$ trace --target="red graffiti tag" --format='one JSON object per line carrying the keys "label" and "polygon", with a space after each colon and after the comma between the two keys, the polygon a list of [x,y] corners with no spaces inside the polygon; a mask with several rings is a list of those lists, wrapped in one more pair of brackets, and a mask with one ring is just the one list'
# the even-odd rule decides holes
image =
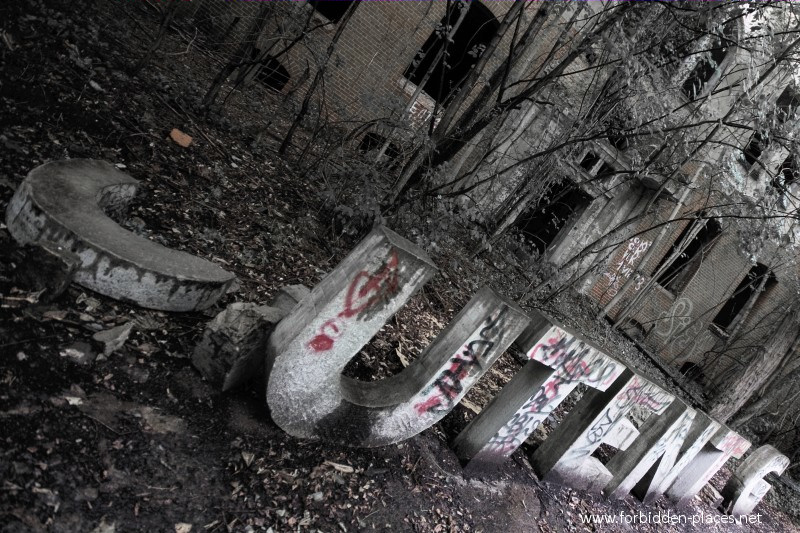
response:
{"label": "red graffiti tag", "polygon": [[344,308],[336,317],[328,320],[323,324],[315,337],[308,342],[308,347],[316,353],[325,352],[333,348],[336,340],[344,330],[344,319],[350,318],[368,309],[397,292],[399,283],[398,278],[398,266],[399,260],[396,250],[391,250],[387,262],[377,272],[370,274],[365,271],[360,271],[354,278],[346,292]]}

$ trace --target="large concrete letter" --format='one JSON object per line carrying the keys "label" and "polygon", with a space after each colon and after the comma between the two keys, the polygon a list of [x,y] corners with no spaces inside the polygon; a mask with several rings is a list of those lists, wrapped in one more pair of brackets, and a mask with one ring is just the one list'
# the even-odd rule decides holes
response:
{"label": "large concrete letter", "polygon": [[267,358],[268,374],[267,399],[274,421],[287,432],[297,437],[322,438],[354,446],[379,446],[406,439],[422,431],[442,418],[524,329],[529,320],[516,305],[482,288],[415,362],[399,374],[378,382],[363,382],[343,377],[341,373],[348,362],[404,303],[412,293],[428,279],[435,269],[422,251],[389,230],[379,229],[374,231],[279,324],[269,341]]}
{"label": "large concrete letter", "polygon": [[663,495],[666,490],[675,480],[681,471],[689,464],[716,432],[720,428],[720,424],[701,411],[696,411],[690,430],[678,452],[675,447],[669,447],[665,453],[634,488],[632,492],[639,498],[646,503],[654,501]]}
{"label": "large concrete letter", "polygon": [[47,240],[72,251],[80,257],[81,264],[74,277],[76,283],[110,297],[133,302],[144,307],[172,311],[189,311],[208,307],[227,291],[234,279],[233,275],[214,264],[186,253],[167,248],[123,229],[107,216],[106,212],[121,212],[135,195],[138,182],[104,161],[75,159],[44,164],[31,171],[17,190],[7,208],[6,223],[11,234],[21,244]]}
{"label": "large concrete letter", "polygon": [[725,512],[737,517],[749,514],[772,487],[762,479],[768,473],[773,472],[780,476],[789,465],[790,460],[771,445],[764,445],[756,450],[742,462],[724,487],[721,493],[724,499],[722,504]]}
{"label": "large concrete letter", "polygon": [[636,484],[660,458],[673,463],[690,429],[695,411],[676,398],[662,415],[651,415],[640,428],[640,435],[627,450],[618,452],[605,466],[612,473],[613,477],[603,490],[607,496],[620,499],[626,497]]}
{"label": "large concrete letter", "polygon": [[524,351],[530,360],[512,379],[493,400],[462,432],[453,443],[453,447],[461,459],[470,459],[472,465],[502,461],[513,453],[580,382],[604,391],[625,370],[624,366],[605,355],[600,349],[581,339],[573,332],[538,313],[532,313],[533,323],[515,343]]}
{"label": "large concrete letter", "polygon": [[577,404],[533,454],[532,463],[537,474],[545,480],[558,482],[575,488],[599,491],[612,479],[612,475],[606,467],[591,455],[617,423],[635,406],[651,410],[657,414],[663,413],[675,398],[649,381],[626,370],[606,391],[588,390]]}
{"label": "large concrete letter", "polygon": [[684,505],[693,498],[725,463],[731,457],[740,458],[746,450],[750,447],[750,443],[745,439],[725,426],[721,426],[710,440],[680,472],[666,493],[669,498],[680,506]]}

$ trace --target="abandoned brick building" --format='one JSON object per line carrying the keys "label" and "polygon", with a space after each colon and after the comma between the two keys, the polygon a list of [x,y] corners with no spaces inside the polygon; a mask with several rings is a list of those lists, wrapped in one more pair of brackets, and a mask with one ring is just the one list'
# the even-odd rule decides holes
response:
{"label": "abandoned brick building", "polygon": [[[612,322],[671,368],[679,369],[703,386],[721,418],[730,417],[765,379],[749,380],[749,373],[789,372],[784,355],[796,349],[797,324],[791,313],[797,294],[793,223],[790,214],[795,211],[796,169],[789,143],[798,101],[791,74],[785,67],[761,68],[762,79],[753,86],[752,52],[735,44],[751,30],[746,17],[730,17],[733,22],[693,43],[694,50],[677,58],[669,46],[637,57],[648,69],[637,83],[672,111],[663,123],[670,125],[697,124],[686,131],[704,142],[668,174],[641,170],[648,148],[666,142],[664,132],[628,135],[631,110],[602,111],[614,126],[599,135],[582,124],[597,117],[582,110],[583,102],[599,98],[620,73],[618,64],[596,67],[615,45],[612,39],[596,39],[537,100],[517,107],[500,125],[470,140],[439,179],[444,182],[456,176],[476,189],[461,201],[466,209],[479,210],[497,235],[510,229],[528,241],[522,255],[560,267],[579,292],[594,300]],[[388,157],[401,157],[400,146],[416,133],[427,130],[434,114],[447,107],[513,3],[471,1],[452,6],[446,2],[362,2],[342,31],[325,72],[324,99],[327,116],[366,123],[351,142],[366,152],[383,146]],[[327,48],[352,2],[309,1],[276,3],[241,75],[243,82],[265,84],[288,104],[296,102],[326,56]],[[562,45],[578,39],[605,4],[565,5],[530,3],[522,11],[525,22],[544,20],[510,77],[518,80],[567,53]],[[215,43],[232,43],[243,38],[260,2],[193,2],[183,9]],[[624,30],[629,38],[660,24],[656,10],[637,10]],[[494,52],[483,72],[492,72],[503,64],[504,53]],[[560,142],[564,146],[541,159],[529,157]],[[513,31],[506,31],[496,50],[507,50]],[[438,46],[448,40],[447,69]],[[769,135],[764,124],[786,135]],[[637,221],[611,233],[626,220]],[[471,94],[472,99],[485,80],[481,79]],[[743,99],[760,105],[742,106]]]}

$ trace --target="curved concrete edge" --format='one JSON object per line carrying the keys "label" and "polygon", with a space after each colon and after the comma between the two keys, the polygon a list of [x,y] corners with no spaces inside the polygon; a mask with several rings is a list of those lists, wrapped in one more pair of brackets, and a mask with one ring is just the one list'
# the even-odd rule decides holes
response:
{"label": "curved concrete edge", "polygon": [[790,460],[771,445],[764,445],[752,452],[738,467],[721,492],[723,499],[722,509],[737,518],[751,513],[755,507],[763,498],[772,486],[763,480],[764,476],[769,473],[782,474],[790,464]]}
{"label": "curved concrete edge", "polygon": [[[122,212],[136,193],[138,182],[106,162],[89,160],[70,160],[47,163],[32,170],[14,194],[6,212],[6,224],[15,241],[25,244],[48,240],[77,254],[81,262],[73,280],[80,285],[110,297],[149,308],[167,311],[190,311],[206,309],[226,293],[236,277],[209,261],[164,247],[125,231],[103,212]],[[101,237],[106,230],[127,233],[126,257],[104,245]],[[198,271],[211,274],[194,276],[176,273],[174,265],[176,258],[189,265],[197,265]],[[78,213],[90,225],[74,223],[69,214]],[[58,187],[48,187],[48,181],[59,180]],[[63,183],[65,174],[73,183]],[[59,191],[65,189],[71,194],[59,195]],[[104,180],[92,179],[102,173]],[[148,263],[147,268],[138,263]]]}

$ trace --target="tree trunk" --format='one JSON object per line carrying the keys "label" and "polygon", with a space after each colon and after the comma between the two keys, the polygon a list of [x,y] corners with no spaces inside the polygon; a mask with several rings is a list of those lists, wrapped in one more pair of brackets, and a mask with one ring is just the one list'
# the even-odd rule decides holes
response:
{"label": "tree trunk", "polygon": [[175,15],[180,4],[179,0],[171,0],[163,9],[161,16],[161,20],[157,34],[153,41],[141,58],[136,63],[131,69],[131,74],[136,75],[144,68],[151,59],[156,50],[161,46],[171,23],[174,19]]}

